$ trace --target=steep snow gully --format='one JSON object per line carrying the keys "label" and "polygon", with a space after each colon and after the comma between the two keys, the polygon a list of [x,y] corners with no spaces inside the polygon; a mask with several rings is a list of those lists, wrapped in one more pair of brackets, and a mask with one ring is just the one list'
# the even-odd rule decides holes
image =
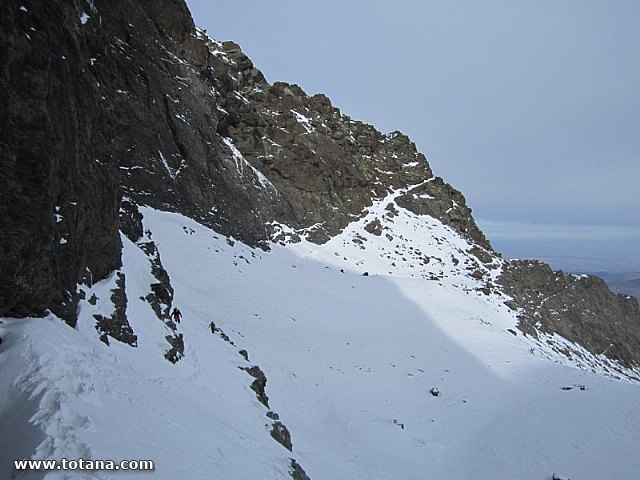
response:
{"label": "steep snow gully", "polygon": [[[96,333],[94,314],[112,315],[111,291],[116,288],[115,276],[87,288],[75,330],[52,315],[45,319],[2,319],[0,413],[5,432],[0,441],[1,478],[94,479],[155,478],[231,479],[340,478],[375,479],[549,479],[554,475],[572,479],[635,478],[640,477],[640,385],[612,370],[608,360],[586,352],[570,361],[552,346],[563,339],[527,337],[515,329],[516,318],[499,293],[477,294],[480,282],[464,272],[471,246],[456,232],[429,217],[419,217],[401,209],[389,215],[391,198],[374,204],[366,216],[321,247],[309,242],[272,244],[268,253],[219,234],[182,215],[142,207],[144,230],[155,243],[174,290],[173,304],[183,311],[183,321],[172,330],[145,300],[155,279],[148,254],[123,235],[123,273],[126,279],[127,317],[137,337],[137,348],[113,340],[108,347]],[[18,472],[12,460],[21,459],[153,459],[154,472],[64,471]],[[256,364],[265,374],[269,408],[259,401],[246,370]],[[184,356],[174,364],[163,358],[174,332],[184,339]],[[291,432],[291,451],[271,437],[277,422]],[[369,233],[364,227],[377,219],[383,233]],[[207,327],[212,320],[221,329],[213,335]]]}

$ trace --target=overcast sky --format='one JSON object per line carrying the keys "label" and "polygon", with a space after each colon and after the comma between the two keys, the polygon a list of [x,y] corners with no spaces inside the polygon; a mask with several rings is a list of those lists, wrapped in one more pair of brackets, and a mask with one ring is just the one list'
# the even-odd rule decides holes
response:
{"label": "overcast sky", "polygon": [[640,271],[640,11],[640,1],[537,0],[529,1],[325,0],[318,2],[300,0],[240,1],[187,0],[195,21],[217,40],[237,41],[270,82],[281,80],[299,84],[308,94],[325,93],[346,115],[372,124],[383,132],[398,130],[409,135],[429,160],[434,172],[463,192],[476,217],[496,248],[508,256],[546,258],[559,268],[569,268],[561,257]]}

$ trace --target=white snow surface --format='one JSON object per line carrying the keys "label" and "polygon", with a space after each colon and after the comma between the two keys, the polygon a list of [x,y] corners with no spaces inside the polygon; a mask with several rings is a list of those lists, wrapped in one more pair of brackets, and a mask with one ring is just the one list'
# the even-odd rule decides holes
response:
{"label": "white snow surface", "polygon": [[301,124],[306,131],[307,133],[311,133],[315,131],[314,127],[312,126],[311,119],[300,113],[292,109],[291,111],[294,115],[296,119],[297,122]]}
{"label": "white snow surface", "polygon": [[[175,292],[174,303],[184,314],[177,331],[185,336],[185,356],[175,366],[164,359],[169,331],[143,299],[155,282],[147,254],[123,235],[123,268],[128,299],[127,316],[139,340],[136,348],[111,340],[110,347],[99,341],[93,314],[111,315],[115,275],[90,287],[79,286],[85,293],[75,330],[52,315],[44,319],[3,319],[0,328],[0,419],[4,428],[0,443],[0,478],[93,479],[288,479],[290,458],[295,458],[312,480],[357,479],[395,480],[452,479],[551,479],[552,475],[581,480],[640,479],[640,384],[604,376],[613,373],[604,359],[583,357],[582,370],[541,342],[508,332],[517,322],[499,295],[479,295],[476,282],[463,269],[471,260],[468,243],[438,221],[403,211],[393,218],[384,217],[386,201],[374,204],[368,215],[325,244],[274,244],[268,253],[230,240],[184,216],[143,208],[144,226],[155,241]],[[154,459],[155,472],[59,471],[21,477],[13,471],[13,459]],[[294,450],[290,452],[270,438],[267,411],[249,387],[253,379],[242,368],[257,365],[266,373],[270,407],[291,432]],[[376,217],[391,228],[378,237],[365,232],[362,227]],[[206,328],[212,319],[236,345],[232,345]],[[241,349],[248,351],[249,362],[237,353]],[[425,266],[416,258],[433,257]]]}
{"label": "white snow surface", "polygon": [[158,151],[160,159],[160,160],[162,164],[171,177],[175,180],[176,176],[176,172],[170,167],[165,158],[163,154],[159,149]]}

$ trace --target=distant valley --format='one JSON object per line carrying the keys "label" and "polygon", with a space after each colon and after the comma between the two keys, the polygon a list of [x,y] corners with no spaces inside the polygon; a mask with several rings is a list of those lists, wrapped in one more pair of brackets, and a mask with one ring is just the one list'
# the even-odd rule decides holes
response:
{"label": "distant valley", "polygon": [[597,275],[604,279],[611,290],[616,293],[624,294],[634,296],[640,299],[640,272],[614,273],[602,272],[598,272]]}

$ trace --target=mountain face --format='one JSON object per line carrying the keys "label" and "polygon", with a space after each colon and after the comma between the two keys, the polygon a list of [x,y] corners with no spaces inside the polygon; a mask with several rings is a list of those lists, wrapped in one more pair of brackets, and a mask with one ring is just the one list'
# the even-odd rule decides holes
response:
{"label": "mountain face", "polygon": [[[625,419],[639,418],[633,388],[558,367],[566,364],[631,382],[639,380],[640,314],[637,299],[613,294],[599,278],[554,272],[540,261],[504,261],[478,228],[462,194],[435,175],[409,138],[398,132],[385,134],[340,112],[324,94],[308,96],[299,86],[279,82],[269,84],[235,42],[217,42],[195,27],[183,0],[40,2],[6,0],[0,4],[0,107],[2,122],[0,133],[0,315],[1,361],[13,346],[25,346],[7,364],[19,377],[0,377],[0,391],[18,391],[0,399],[0,418],[8,418],[14,431],[34,422],[41,429],[0,450],[13,458],[35,450],[39,458],[97,455],[111,450],[132,423],[162,441],[164,479],[181,476],[180,461],[202,462],[202,450],[176,449],[171,439],[216,445],[215,478],[257,478],[267,462],[275,463],[273,478],[307,479],[307,466],[324,478],[422,478],[430,464],[442,478],[473,478],[466,465],[480,465],[488,453],[476,438],[511,439],[500,448],[502,459],[518,454],[513,431],[552,436],[556,423],[579,438],[595,438],[602,431],[584,425],[575,415],[597,416],[600,403],[627,416],[605,418],[628,436],[606,436],[610,457],[620,458],[620,478],[637,466],[624,464],[625,446],[637,444]],[[579,465],[577,452],[532,440],[525,447],[585,472],[601,470]],[[531,463],[519,462],[516,474],[498,461],[491,478],[524,478],[539,462],[534,455]],[[564,409],[548,413],[549,423],[540,422],[539,405],[550,401]],[[533,380],[514,380],[515,373],[539,369],[545,374]],[[572,404],[566,395],[584,392],[587,379],[594,391]],[[344,458],[354,448],[348,437],[372,442]],[[129,442],[122,458],[147,451]],[[212,346],[207,326],[211,320],[219,326]],[[170,314],[179,305],[186,317],[180,324]],[[515,397],[504,415],[494,406]],[[275,441],[265,445],[260,436],[265,427]],[[460,462],[450,451],[465,451],[467,463]],[[457,428],[432,430],[437,421]],[[401,446],[389,453],[387,437]],[[181,412],[185,403],[198,415]],[[441,398],[437,384],[449,386]],[[107,430],[106,440],[91,437]],[[207,431],[223,435],[213,441]]]}
{"label": "mountain face", "polygon": [[640,349],[640,338],[638,334],[638,303],[635,298],[624,295],[617,295],[611,292],[603,280],[592,275],[575,275],[552,271],[548,265],[535,261],[511,261],[506,264],[500,280],[507,294],[514,298],[514,305],[521,307],[519,329],[535,336],[537,331],[556,333],[569,340],[583,345],[588,351],[598,354],[605,354],[617,360],[628,368],[637,363],[637,353]]}
{"label": "mountain face", "polygon": [[[403,189],[389,206],[436,218],[477,245],[474,254],[480,267],[498,258],[474,220],[462,194],[433,174],[425,158],[407,137],[398,132],[383,135],[373,127],[345,116],[322,94],[309,97],[298,86],[281,83],[269,84],[234,42],[217,43],[195,28],[184,2],[170,1],[72,4],[53,1],[43,5],[12,1],[3,3],[1,40],[3,52],[2,89],[3,127],[0,140],[3,188],[0,216],[3,220],[0,315],[41,315],[48,309],[74,325],[80,285],[100,280],[121,266],[120,229],[135,241],[142,236],[136,216],[137,205],[147,205],[184,214],[252,246],[279,239],[277,224],[294,229],[293,241],[303,237],[322,244],[364,214],[373,202]],[[513,308],[521,308],[523,331],[555,331],[599,354],[603,352],[627,366],[640,364],[640,314],[635,300],[610,294],[603,284],[563,275],[559,283],[546,266],[507,262],[497,285],[488,283],[484,290],[499,288],[513,297]],[[126,330],[123,311],[118,321]],[[482,268],[470,273],[482,278]],[[545,301],[553,296],[553,309]]]}
{"label": "mountain face", "polygon": [[[479,472],[491,479],[536,478],[634,478],[640,464],[636,451],[640,438],[640,385],[615,364],[559,338],[540,334],[540,341],[516,331],[516,317],[500,295],[478,293],[483,284],[466,273],[474,266],[469,243],[437,220],[401,209],[390,213],[387,199],[373,203],[369,213],[320,246],[304,240],[293,244],[272,244],[269,253],[228,238],[185,216],[140,206],[144,237],[135,243],[124,235],[121,274],[126,277],[127,318],[137,338],[135,348],[109,337],[108,347],[97,336],[95,315],[110,316],[116,307],[112,292],[119,291],[116,274],[91,286],[83,285],[76,328],[70,328],[57,317],[0,320],[0,421],[8,435],[0,435],[0,478],[93,478],[134,479],[147,476],[160,479],[341,479],[420,480],[426,478],[475,479]],[[155,472],[23,472],[13,468],[13,459],[149,459],[155,461]],[[155,304],[147,299],[155,290],[158,257],[172,282],[172,301],[184,314],[175,330],[157,318]],[[183,353],[174,365],[163,357],[180,352],[165,337],[183,339]],[[548,343],[581,354],[570,360],[550,347]],[[364,229],[377,218],[382,235]],[[149,235],[157,248],[148,256]],[[218,330],[212,334],[208,325],[213,320]]]}
{"label": "mountain face", "polygon": [[[43,6],[11,2],[3,4],[2,44],[4,55],[2,108],[7,122],[1,133],[4,190],[0,214],[3,220],[0,315],[17,316],[42,315],[48,310],[75,326],[78,304],[84,294],[78,285],[91,285],[122,267],[120,230],[135,242],[143,237],[137,205],[142,204],[183,213],[251,245],[264,245],[276,232],[273,225],[285,224],[318,241],[324,241],[360,215],[365,207],[398,186],[415,186],[397,201],[408,208],[431,212],[488,247],[461,195],[432,174],[425,159],[403,134],[384,135],[339,113],[324,96],[308,97],[297,86],[269,85],[234,43],[218,44],[195,30],[184,3],[154,2],[91,3],[81,6],[52,1]],[[126,279],[119,273],[118,309],[111,316],[98,318],[98,330],[106,342],[109,336],[133,345],[136,339],[126,319]],[[159,318],[168,323],[173,290],[150,238],[143,248],[156,264],[154,289],[148,296]],[[178,337],[170,341],[180,347]]]}
{"label": "mountain face", "polygon": [[47,308],[74,323],[76,284],[103,278],[121,264],[117,217],[122,198],[183,212],[222,232],[255,245],[270,238],[273,220],[297,229],[312,228],[311,237],[323,242],[359,215],[366,206],[396,186],[415,185],[399,202],[408,208],[434,215],[488,247],[461,195],[432,174],[425,159],[403,134],[384,135],[339,113],[324,96],[307,97],[298,87],[281,84],[269,85],[234,43],[218,44],[197,31],[183,2],[91,2],[83,7],[56,1],[30,8],[19,2],[4,2],[2,8],[3,88],[2,171],[4,186],[1,216],[8,228],[2,231],[2,315],[40,314]]}
{"label": "mountain face", "polygon": [[[3,185],[0,217],[3,221],[0,314],[12,316],[42,315],[47,309],[74,325],[80,292],[76,285],[97,282],[121,266],[120,229],[136,242],[142,235],[136,206],[143,205],[180,212],[228,236],[265,248],[269,241],[281,239],[279,224],[294,230],[290,239],[324,243],[366,212],[374,202],[402,190],[388,206],[436,218],[476,245],[473,254],[480,268],[499,258],[475,223],[462,194],[433,174],[425,158],[407,137],[398,132],[383,135],[373,127],[345,116],[323,95],[308,96],[297,86],[280,82],[270,85],[234,42],[217,43],[195,28],[184,2],[167,0],[152,2],[90,2],[85,5],[54,1],[30,6],[20,1],[3,2],[0,39],[3,51],[2,88],[3,126],[0,141]],[[521,328],[527,332],[557,332],[596,353],[604,353],[628,366],[640,364],[640,314],[636,300],[611,294],[601,282],[557,274],[538,263],[502,262],[503,276],[484,285],[485,293],[497,289],[513,297],[511,306],[521,309]],[[132,342],[123,310],[113,319]],[[170,284],[164,279],[158,294],[170,305]],[[479,268],[469,272],[481,279],[486,269]],[[374,222],[366,228],[379,229]]]}

